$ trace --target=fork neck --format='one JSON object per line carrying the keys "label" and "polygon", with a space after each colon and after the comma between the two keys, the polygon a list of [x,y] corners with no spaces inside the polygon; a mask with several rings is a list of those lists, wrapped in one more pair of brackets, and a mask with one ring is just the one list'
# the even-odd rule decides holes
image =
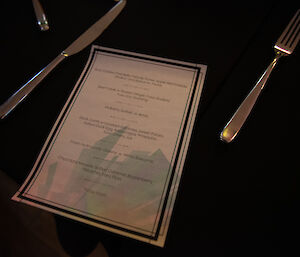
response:
{"label": "fork neck", "polygon": [[278,61],[282,56],[284,56],[288,55],[283,52],[278,50],[275,51],[275,56],[272,62],[273,64],[274,62],[274,67]]}
{"label": "fork neck", "polygon": [[263,89],[272,71],[278,62],[278,61],[281,57],[285,55],[284,53],[280,51],[276,51],[275,54],[276,54],[275,57],[269,65],[257,83],[257,85],[259,85],[261,91]]}

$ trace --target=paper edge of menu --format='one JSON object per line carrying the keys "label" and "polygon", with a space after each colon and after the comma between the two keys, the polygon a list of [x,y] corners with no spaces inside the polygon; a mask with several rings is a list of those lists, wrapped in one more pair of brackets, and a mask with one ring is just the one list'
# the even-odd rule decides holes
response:
{"label": "paper edge of menu", "polygon": [[[164,246],[167,235],[170,222],[181,176],[190,141],[199,104],[207,67],[206,65],[192,63],[174,60],[142,54],[93,45],[91,49],[90,54],[84,69],[79,78],[67,101],[59,115],[31,171],[22,185],[12,198],[12,200],[30,205],[60,215],[109,231],[118,234],[155,245],[160,247]],[[53,134],[55,134],[58,122],[63,115],[68,109],[69,104],[78,86],[84,78],[89,68],[89,64],[93,61],[94,56],[93,52],[97,49],[106,51],[110,51],[116,54],[130,54],[131,56],[135,56],[145,58],[155,62],[166,62],[175,64],[186,65],[199,69],[199,76],[198,80],[195,84],[195,90],[194,97],[190,103],[191,107],[190,113],[187,122],[187,128],[183,135],[182,147],[176,151],[179,151],[179,159],[176,166],[173,178],[169,186],[171,192],[168,197],[166,207],[167,212],[164,215],[162,221],[163,226],[160,227],[158,233],[155,238],[146,238],[139,235],[101,224],[93,222],[84,218],[66,211],[64,212],[58,210],[47,203],[42,205],[37,201],[33,199],[27,200],[21,195],[23,189],[32,178],[34,175],[34,171],[39,162],[44,158],[43,154],[47,145],[51,140]]]}

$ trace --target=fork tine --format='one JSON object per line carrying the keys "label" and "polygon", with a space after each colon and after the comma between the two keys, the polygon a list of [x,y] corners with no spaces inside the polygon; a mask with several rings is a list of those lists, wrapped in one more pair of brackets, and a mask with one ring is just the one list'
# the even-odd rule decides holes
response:
{"label": "fork tine", "polygon": [[300,14],[297,21],[298,24],[296,28],[295,29],[294,37],[292,38],[291,39],[290,47],[293,48],[295,48],[295,44],[296,46],[300,38]]}
{"label": "fork tine", "polygon": [[291,54],[296,46],[300,38],[300,10],[299,8],[288,25],[279,38],[276,43],[275,48],[280,50],[288,54]]}
{"label": "fork tine", "polygon": [[300,10],[300,9],[299,9],[294,16],[290,22],[281,35],[278,40],[278,43],[285,44],[286,44],[286,42],[290,37],[294,27],[297,25],[297,18],[299,18]]}

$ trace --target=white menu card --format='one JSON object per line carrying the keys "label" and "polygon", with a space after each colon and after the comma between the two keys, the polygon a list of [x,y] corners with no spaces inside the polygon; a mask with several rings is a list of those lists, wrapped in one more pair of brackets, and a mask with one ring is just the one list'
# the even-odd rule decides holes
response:
{"label": "white menu card", "polygon": [[182,171],[194,123],[206,71],[206,66],[102,47],[93,46],[86,66],[60,114],[29,175],[12,199],[116,233],[160,246],[164,245]]}

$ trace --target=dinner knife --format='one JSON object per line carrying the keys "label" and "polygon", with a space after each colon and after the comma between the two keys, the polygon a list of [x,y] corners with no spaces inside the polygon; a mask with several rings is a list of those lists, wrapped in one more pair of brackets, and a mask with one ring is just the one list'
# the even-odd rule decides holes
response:
{"label": "dinner knife", "polygon": [[101,18],[81,35],[69,46],[63,51],[51,62],[44,68],[33,77],[24,85],[17,91],[5,102],[0,106],[0,119],[5,118],[17,105],[23,101],[26,97],[56,66],[66,58],[75,54],[82,50],[90,44],[97,38],[101,35],[104,30],[108,27],[124,8],[126,4],[126,0],[121,0]]}

